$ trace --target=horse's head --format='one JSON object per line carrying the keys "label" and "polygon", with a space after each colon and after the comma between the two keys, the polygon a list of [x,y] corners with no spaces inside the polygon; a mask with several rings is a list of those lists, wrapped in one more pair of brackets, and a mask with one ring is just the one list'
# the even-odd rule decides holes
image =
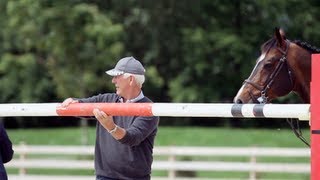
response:
{"label": "horse's head", "polygon": [[273,37],[266,42],[261,46],[261,56],[257,59],[256,64],[249,77],[249,78],[244,81],[243,85],[239,91],[234,99],[234,103],[267,103],[276,97],[283,96],[291,92],[294,86],[294,79],[292,76],[291,70],[288,65],[287,58],[290,42],[286,39],[283,31],[277,28],[276,28]]}

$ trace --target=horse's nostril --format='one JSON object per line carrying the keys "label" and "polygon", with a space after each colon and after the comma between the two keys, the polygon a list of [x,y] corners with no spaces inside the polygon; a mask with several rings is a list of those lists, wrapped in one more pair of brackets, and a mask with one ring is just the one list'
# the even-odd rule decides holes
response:
{"label": "horse's nostril", "polygon": [[242,103],[241,99],[237,99],[235,103],[238,104],[242,104],[243,102]]}

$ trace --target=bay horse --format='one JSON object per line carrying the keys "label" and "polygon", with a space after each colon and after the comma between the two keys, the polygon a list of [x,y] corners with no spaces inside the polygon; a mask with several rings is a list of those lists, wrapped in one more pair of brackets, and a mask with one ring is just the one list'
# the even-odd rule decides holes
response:
{"label": "bay horse", "polygon": [[310,103],[310,92],[311,70],[311,53],[320,53],[320,49],[317,48],[305,42],[299,41],[300,40],[291,41],[286,38],[284,31],[275,27],[274,36],[263,44],[261,47],[261,56],[258,58],[249,78],[245,80],[234,99],[234,103],[242,104],[243,103],[259,103],[261,104],[270,102],[274,99],[288,94],[293,91],[301,98],[304,103]]}
{"label": "bay horse", "polygon": [[[320,53],[320,49],[317,48],[305,42],[299,41],[300,40],[291,41],[286,38],[284,31],[275,27],[274,36],[263,44],[261,47],[261,56],[256,60],[256,64],[251,73],[248,79],[244,80],[243,84],[234,98],[234,103],[240,104],[247,103],[258,103],[263,104],[268,103],[277,98],[288,94],[293,91],[301,98],[304,103],[310,103],[310,92],[311,70],[311,54],[316,53]],[[296,125],[294,124],[293,119],[286,119],[296,136],[302,140],[306,145],[310,147],[309,143],[303,138],[299,125],[299,120],[296,120]]]}

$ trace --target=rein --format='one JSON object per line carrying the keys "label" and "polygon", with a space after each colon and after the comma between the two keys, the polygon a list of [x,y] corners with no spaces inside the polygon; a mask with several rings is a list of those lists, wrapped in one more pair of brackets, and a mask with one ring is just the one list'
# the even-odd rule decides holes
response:
{"label": "rein", "polygon": [[[247,83],[251,85],[260,91],[260,97],[257,98],[257,100],[260,104],[264,104],[267,103],[268,99],[268,98],[267,94],[274,81],[274,80],[278,75],[279,74],[281,69],[286,62],[287,60],[287,54],[289,47],[289,43],[286,39],[286,48],[284,52],[281,48],[278,48],[278,50],[282,53],[282,57],[279,60],[279,62],[274,70],[269,76],[264,86],[263,87],[255,83],[248,79],[245,80],[244,83]],[[294,85],[293,82],[292,73],[288,67],[288,74],[290,78],[289,77],[292,86]],[[270,48],[268,51],[269,52]],[[253,96],[252,94],[251,96]]]}

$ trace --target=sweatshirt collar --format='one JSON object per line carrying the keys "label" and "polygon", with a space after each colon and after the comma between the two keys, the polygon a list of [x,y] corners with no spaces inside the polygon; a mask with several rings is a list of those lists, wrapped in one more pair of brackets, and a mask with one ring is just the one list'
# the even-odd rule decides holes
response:
{"label": "sweatshirt collar", "polygon": [[118,100],[122,103],[134,103],[144,98],[144,95],[142,91],[141,91],[138,96],[132,99],[126,100],[126,102],[124,102],[122,97]]}

